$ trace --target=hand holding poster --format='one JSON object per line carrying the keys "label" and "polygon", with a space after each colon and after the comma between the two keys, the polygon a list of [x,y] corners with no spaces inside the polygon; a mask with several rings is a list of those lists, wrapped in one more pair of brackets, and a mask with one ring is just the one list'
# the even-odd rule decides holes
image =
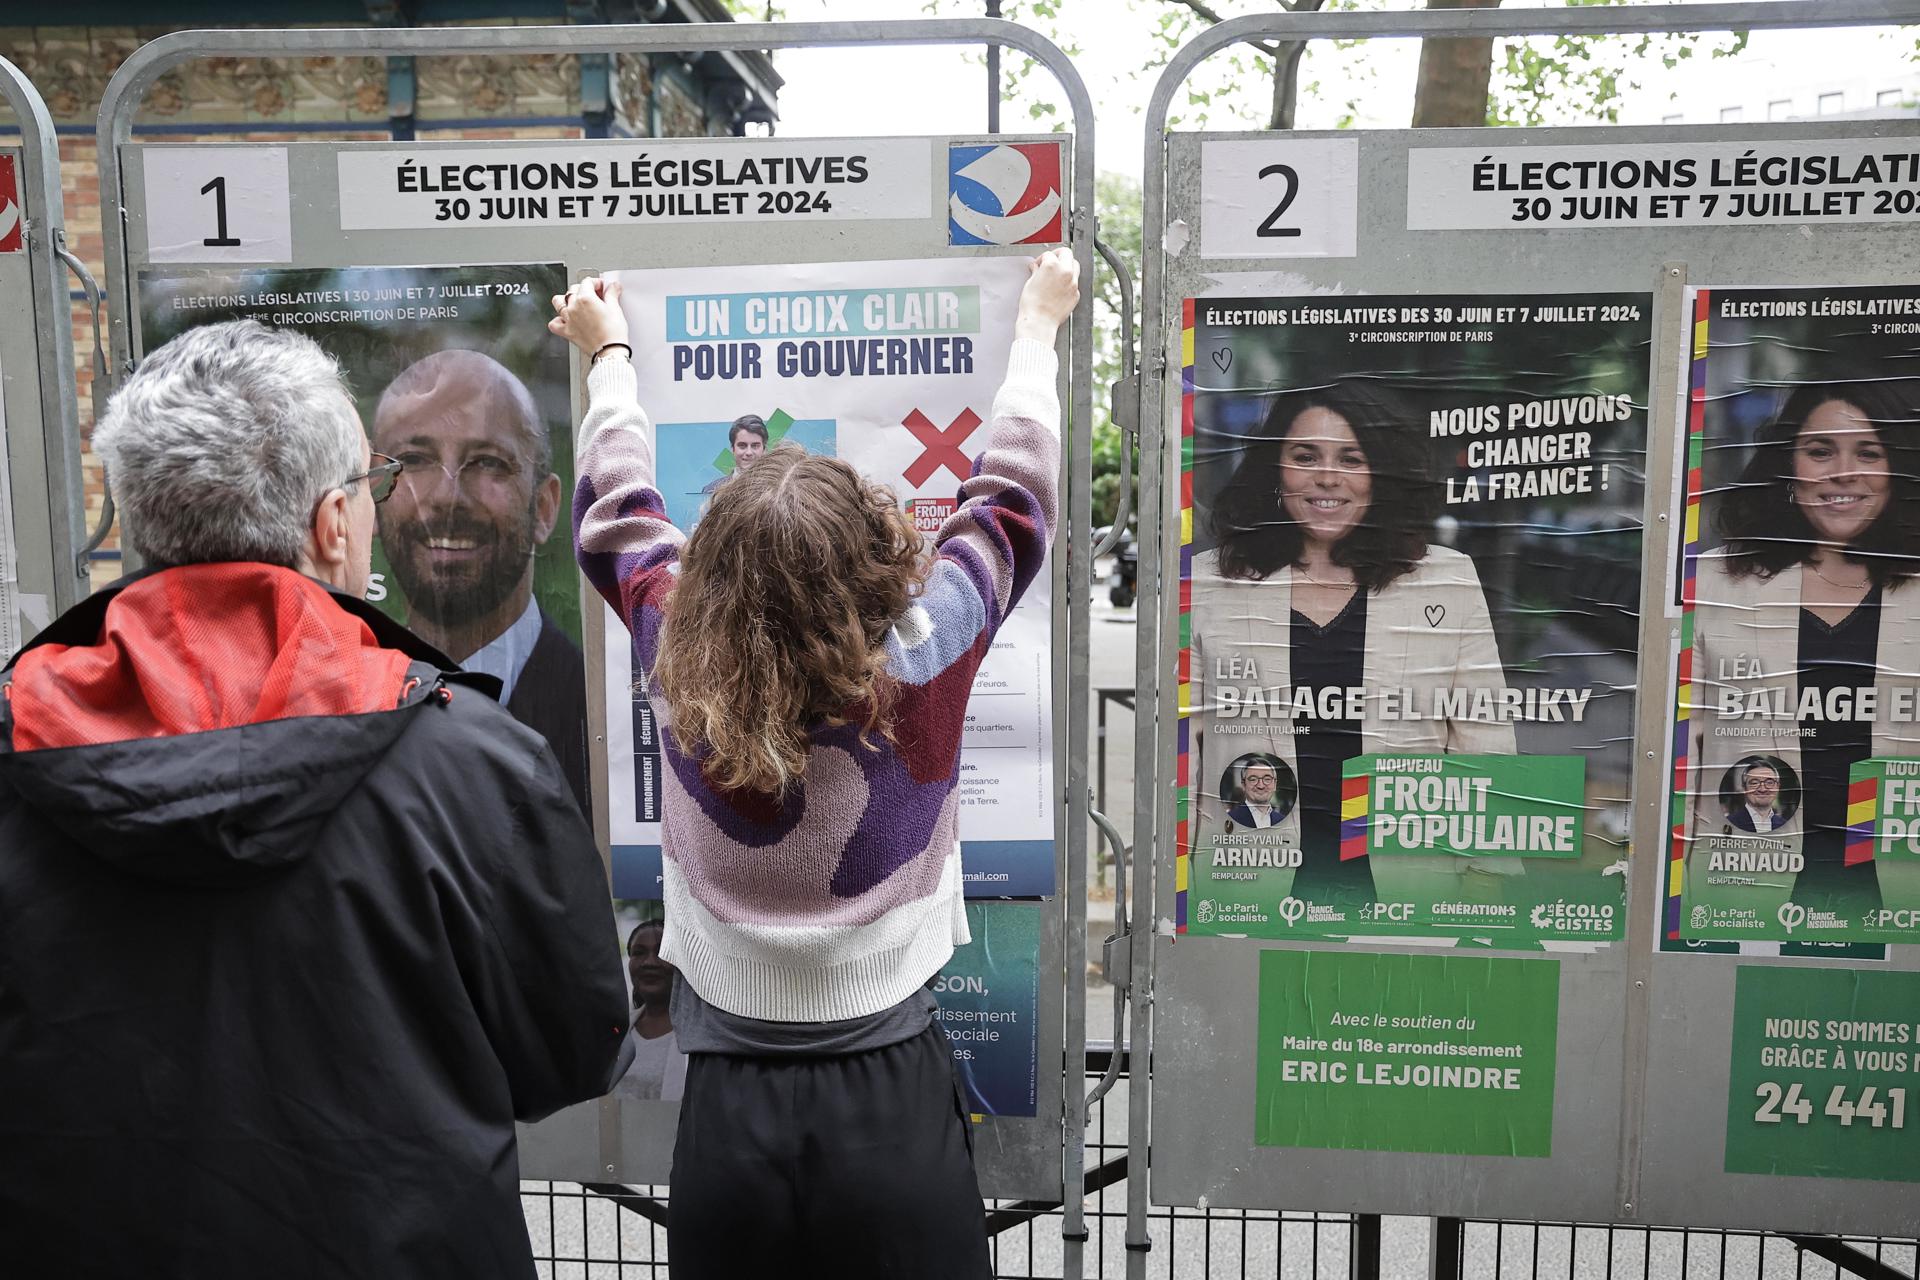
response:
{"label": "hand holding poster", "polygon": [[1676,666],[1674,795],[1666,931],[1672,941],[1909,942],[1920,940],[1920,804],[1920,591],[1911,584],[1920,571],[1920,457],[1910,433],[1920,408],[1920,381],[1900,371],[1920,333],[1920,291],[1904,288],[1695,290],[1680,598],[1683,625]]}
{"label": "hand holding poster", "polygon": [[1514,944],[1621,937],[1631,713],[1642,488],[1633,460],[1644,447],[1649,326],[1644,295],[1606,295],[1569,304],[1545,297],[1202,299],[1187,303],[1186,368],[1189,506],[1185,514],[1181,852],[1177,925],[1182,931],[1260,936],[1391,935],[1474,937]]}

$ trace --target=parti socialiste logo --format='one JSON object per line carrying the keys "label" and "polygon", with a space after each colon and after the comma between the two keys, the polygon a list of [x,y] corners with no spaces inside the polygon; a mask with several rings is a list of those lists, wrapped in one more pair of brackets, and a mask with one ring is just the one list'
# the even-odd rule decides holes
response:
{"label": "parti socialiste logo", "polygon": [[949,242],[953,245],[1055,244],[1063,240],[1062,147],[1058,142],[993,144],[951,144],[949,150]]}

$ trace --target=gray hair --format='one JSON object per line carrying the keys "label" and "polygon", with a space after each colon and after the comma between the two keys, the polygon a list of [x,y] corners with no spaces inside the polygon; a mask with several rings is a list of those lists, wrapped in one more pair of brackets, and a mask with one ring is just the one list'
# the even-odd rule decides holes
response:
{"label": "gray hair", "polygon": [[316,504],[361,469],[364,434],[337,362],[311,339],[295,332],[271,329],[253,320],[237,320],[188,330],[148,355],[111,402],[93,438],[125,520],[124,538],[142,559],[159,566],[247,560],[297,568],[307,543]]}

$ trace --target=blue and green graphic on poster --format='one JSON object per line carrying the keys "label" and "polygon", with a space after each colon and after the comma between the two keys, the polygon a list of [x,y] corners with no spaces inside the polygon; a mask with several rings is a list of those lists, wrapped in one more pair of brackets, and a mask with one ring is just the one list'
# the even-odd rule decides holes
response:
{"label": "blue and green graphic on poster", "polygon": [[1037,904],[969,902],[966,909],[973,942],[959,949],[933,982],[939,1008],[936,1015],[948,1034],[969,1111],[977,1115],[1036,1116],[1037,1086],[1038,964],[1043,907]]}

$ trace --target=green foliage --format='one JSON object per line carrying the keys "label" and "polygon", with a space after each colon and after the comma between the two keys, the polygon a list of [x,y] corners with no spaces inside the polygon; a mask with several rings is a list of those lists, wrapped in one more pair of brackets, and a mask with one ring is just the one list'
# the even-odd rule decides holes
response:
{"label": "green foliage", "polygon": [[[1724,36],[1681,35],[1536,38],[1498,42],[1488,88],[1488,124],[1526,125],[1597,120],[1616,123],[1623,92],[1641,87],[1632,70],[1657,58],[1668,68],[1703,54],[1716,58],[1737,54],[1746,46],[1745,32]],[[1071,58],[1081,51],[1071,32],[1090,23],[1131,31],[1140,44],[1138,65],[1126,73],[1131,86],[1119,96],[1136,112],[1143,109],[1152,86],[1174,53],[1213,22],[1184,0],[1005,0],[1003,15],[1050,36]],[[1174,101],[1168,127],[1179,129],[1265,127],[1272,111],[1274,47],[1241,44],[1203,63]],[[1095,336],[1094,521],[1110,523],[1118,503],[1121,435],[1108,416],[1108,389],[1122,374],[1118,287],[1104,263],[1097,265]],[[1355,127],[1380,82],[1368,40],[1316,41],[1302,59],[1297,82],[1298,101],[1333,107],[1335,128]],[[1002,98],[1008,118],[1058,132],[1070,128],[1064,99],[1050,74],[1033,75],[1036,63],[1011,51],[1002,60]],[[1095,197],[1101,238],[1116,249],[1138,282],[1141,260],[1140,193],[1136,182],[1118,174],[1100,174]],[[1419,0],[1254,0],[1204,0],[1200,8],[1228,17],[1298,8],[1350,11],[1421,7]],[[922,11],[933,16],[980,16],[981,0],[922,0]],[[1625,3],[1631,0],[1561,0],[1568,5]],[[730,0],[739,9],[754,0]]]}
{"label": "green foliage", "polygon": [[[1488,88],[1488,125],[1616,122],[1623,94],[1642,87],[1634,68],[1658,64],[1669,69],[1695,57],[1727,58],[1745,49],[1746,32],[1722,35],[1674,34],[1649,36],[1543,37],[1498,42]],[[1213,23],[1186,0],[1007,0],[1005,15],[1050,35],[1071,55],[1079,51],[1070,35],[1073,23],[1095,21],[1134,32],[1141,45],[1139,64],[1127,73],[1137,91],[1125,95],[1135,111],[1141,110],[1156,79],[1175,51]],[[1244,44],[1215,56],[1196,70],[1169,112],[1169,127],[1180,129],[1263,127],[1270,119],[1275,61],[1268,48]],[[1377,61],[1368,57],[1369,41],[1316,41],[1304,56],[1298,81],[1298,100],[1333,107],[1335,127],[1354,127],[1363,104],[1379,90]],[[1017,112],[1057,130],[1066,128],[1063,105],[1050,76],[1031,77],[1032,62],[1016,55],[1006,59],[1003,99]],[[1329,0],[1317,6],[1302,0],[1201,0],[1200,8],[1225,17],[1316,7],[1325,12],[1422,8],[1418,0]],[[924,13],[942,16],[978,16],[980,0],[923,0]],[[1569,7],[1629,3],[1634,0],[1559,0]]]}
{"label": "green foliage", "polygon": [[[1749,36],[1745,31],[1710,37],[1695,33],[1644,35],[1538,37],[1504,42],[1504,59],[1497,58],[1489,83],[1488,124],[1531,126],[1596,120],[1616,124],[1623,90],[1641,88],[1632,71],[1657,59],[1666,70],[1694,57],[1703,46],[1712,58],[1733,56],[1744,50]],[[1569,8],[1618,4],[1623,0],[1562,0]]]}

